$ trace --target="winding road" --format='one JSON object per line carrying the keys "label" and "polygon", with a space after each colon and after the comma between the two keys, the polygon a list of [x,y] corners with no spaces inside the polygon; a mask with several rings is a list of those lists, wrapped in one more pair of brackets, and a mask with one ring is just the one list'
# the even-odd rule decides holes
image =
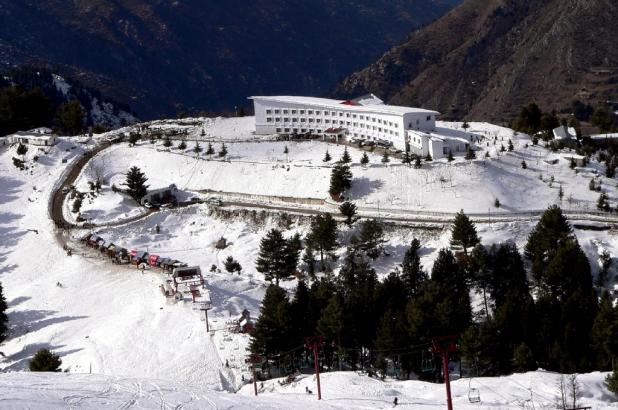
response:
{"label": "winding road", "polygon": [[[76,162],[71,165],[71,169],[65,174],[64,179],[53,194],[50,204],[50,215],[55,224],[59,229],[84,228],[95,228],[119,226],[138,221],[146,218],[158,210],[150,209],[143,214],[110,223],[78,225],[66,220],[63,211],[63,205],[66,195],[62,190],[73,185],[84,168],[93,157],[102,151],[110,147],[111,143],[103,141],[93,149],[83,154]],[[239,193],[225,192],[212,193],[221,200],[221,206],[225,208],[236,208],[283,212],[300,215],[311,216],[326,212],[341,217],[336,204],[325,200],[325,205],[313,206],[300,206],[280,201],[279,197],[262,195],[266,200],[254,201],[238,198]],[[451,223],[456,213],[392,209],[375,209],[358,206],[358,215],[362,218],[374,218],[391,224],[424,228],[440,228]],[[483,213],[467,213],[471,220],[478,223],[501,223],[531,221],[540,217],[545,210],[532,210],[534,211]],[[578,210],[562,210],[571,221],[577,221],[581,223],[600,223],[609,228],[618,229],[618,216],[598,211]],[[184,203],[179,206],[187,206],[194,203]],[[303,198],[298,198],[301,203]]]}

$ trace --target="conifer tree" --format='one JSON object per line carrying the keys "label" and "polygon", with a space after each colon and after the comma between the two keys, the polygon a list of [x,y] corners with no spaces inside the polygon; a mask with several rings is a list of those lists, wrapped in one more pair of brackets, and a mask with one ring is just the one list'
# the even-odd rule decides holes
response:
{"label": "conifer tree", "polygon": [[78,196],[74,201],[72,207],[72,212],[75,213],[79,213],[81,209],[82,203],[82,198]]}
{"label": "conifer tree", "polygon": [[389,156],[388,151],[385,150],[382,157],[381,162],[384,164],[386,164],[390,162],[390,160]]}
{"label": "conifer tree", "polygon": [[573,157],[571,157],[570,162],[570,169],[575,169],[576,167],[576,163]]}
{"label": "conifer tree", "polygon": [[604,383],[608,390],[613,393],[616,398],[618,398],[618,366],[616,366],[611,374],[607,375],[607,376]]}
{"label": "conifer tree", "polygon": [[218,154],[219,157],[221,158],[225,158],[228,153],[228,151],[226,145],[223,143],[221,148]]}
{"label": "conifer tree", "polygon": [[66,135],[76,135],[82,132],[84,125],[85,113],[79,101],[75,100],[70,101],[60,105],[56,113],[55,121],[61,131]]}
{"label": "conifer tree", "polygon": [[410,165],[412,161],[412,159],[408,151],[405,151],[402,156],[402,163],[405,164]]}
{"label": "conifer tree", "polygon": [[324,157],[323,160],[323,162],[327,162],[331,161],[332,158],[331,155],[330,155],[328,150],[327,149]]}
{"label": "conifer tree", "polygon": [[290,238],[286,241],[286,246],[285,250],[286,252],[287,270],[289,274],[293,274],[296,270],[300,259],[300,255],[302,250],[302,241],[299,233],[296,233]]}
{"label": "conifer tree", "polygon": [[356,205],[348,201],[346,201],[339,206],[339,210],[342,215],[346,217],[346,223],[350,228],[358,218],[356,217],[357,209]]}
{"label": "conifer tree", "polygon": [[228,273],[232,273],[237,272],[239,275],[242,270],[242,267],[239,262],[235,260],[232,256],[228,256],[224,262],[224,266],[226,270]]}
{"label": "conifer tree", "polygon": [[469,148],[468,146],[467,152],[465,158],[467,160],[472,160],[476,158],[476,154],[475,153],[470,146]]}
{"label": "conifer tree", "polygon": [[419,253],[421,245],[418,239],[414,238],[411,243],[410,248],[405,252],[403,261],[401,265],[401,279],[405,287],[407,298],[413,298],[419,294],[423,285],[428,279],[427,274],[423,269],[420,261],[420,257]]}
{"label": "conifer tree", "polygon": [[206,152],[207,153],[205,154],[210,156],[214,154],[214,149],[212,145],[213,144],[209,142],[208,145]]}
{"label": "conifer tree", "polygon": [[382,223],[377,220],[373,219],[364,221],[362,224],[358,240],[356,247],[367,255],[369,258],[374,259],[378,258],[384,251],[384,245],[386,242],[384,238],[384,231]]}
{"label": "conifer tree", "polygon": [[336,164],[331,172],[331,176],[329,192],[333,198],[340,198],[344,191],[351,188],[352,180],[352,174],[349,166],[341,164]]}
{"label": "conifer tree", "polygon": [[509,139],[508,144],[508,151],[513,151],[514,147],[514,146],[511,139]]}
{"label": "conifer tree", "polygon": [[451,231],[452,235],[451,244],[453,245],[462,246],[465,255],[467,255],[467,248],[476,246],[480,241],[476,231],[476,227],[462,210],[456,214]]}
{"label": "conifer tree", "polygon": [[333,295],[330,299],[319,320],[317,326],[317,330],[320,335],[324,336],[327,342],[331,342],[338,346],[341,346],[341,338],[344,327],[343,309],[340,301],[338,295]]}
{"label": "conifer tree", "polygon": [[202,149],[199,143],[199,142],[196,141],[195,148],[194,146],[193,152],[197,155],[199,155],[202,151]]}
{"label": "conifer tree", "polygon": [[29,362],[29,367],[30,371],[35,372],[61,372],[60,367],[62,363],[58,355],[54,354],[50,350],[46,349],[40,349],[35,355]]}
{"label": "conifer tree", "polygon": [[163,142],[164,147],[168,148],[172,146],[172,143],[169,137],[166,137],[164,140],[164,144]]}
{"label": "conifer tree", "polygon": [[2,284],[0,281],[0,344],[5,340],[8,335],[8,317],[6,314],[8,307],[5,296],[4,297]]}
{"label": "conifer tree", "polygon": [[350,163],[352,161],[346,146],[344,149],[343,155],[342,156],[340,162],[344,164]]}
{"label": "conifer tree", "polygon": [[527,169],[527,164],[525,160],[522,160],[521,165],[522,169],[525,169],[523,170]]}
{"label": "conifer tree", "polygon": [[428,153],[425,158],[426,163],[427,162],[431,162],[433,160],[431,155],[432,154]]}
{"label": "conifer tree", "polygon": [[28,151],[28,147],[20,142],[18,146],[16,151],[17,155],[24,157]]}
{"label": "conifer tree", "polygon": [[148,185],[146,185],[147,179],[144,173],[136,166],[131,167],[126,175],[126,179],[125,183],[129,195],[138,202],[147,194]]}
{"label": "conifer tree", "polygon": [[285,145],[283,153],[286,154],[290,153],[289,152],[288,146],[286,145]]}
{"label": "conifer tree", "polygon": [[312,247],[306,247],[303,256],[302,261],[306,264],[308,271],[308,273],[312,276],[316,275],[315,274],[315,264],[316,262],[315,257],[311,248]]}
{"label": "conifer tree", "polygon": [[360,164],[363,166],[367,166],[369,163],[369,158],[366,152],[364,152],[362,158],[361,156]]}
{"label": "conifer tree", "polygon": [[454,161],[454,157],[451,150],[449,150],[447,158],[448,162],[450,162]]}
{"label": "conifer tree", "polygon": [[419,156],[416,156],[414,163],[414,168],[419,169],[420,169],[422,165],[421,164],[421,160]]}
{"label": "conifer tree", "polygon": [[595,351],[598,369],[603,370],[611,370],[613,363],[618,355],[618,340],[615,338],[618,331],[618,310],[613,306],[612,299],[608,292],[604,292],[601,298],[597,315],[592,326],[592,345]]}
{"label": "conifer tree", "polygon": [[606,193],[602,192],[599,197],[597,201],[597,209],[600,210],[608,212],[610,210],[609,199],[608,195]]}
{"label": "conifer tree", "polygon": [[276,229],[271,229],[261,241],[260,248],[256,264],[256,270],[265,275],[266,279],[270,281],[275,280],[277,287],[281,278],[287,277],[292,273],[290,270],[290,257],[288,253],[287,243],[280,231]]}
{"label": "conifer tree", "polygon": [[269,355],[275,355],[292,347],[294,340],[290,338],[291,318],[290,305],[285,290],[275,285],[271,284],[267,289],[260,310],[260,315],[255,325],[250,344],[250,348],[251,352],[265,357]]}
{"label": "conifer tree", "polygon": [[324,256],[330,253],[338,246],[337,237],[337,226],[336,222],[329,213],[317,215],[312,220],[309,233],[307,236],[306,241],[309,247],[319,252],[322,269],[324,268]]}

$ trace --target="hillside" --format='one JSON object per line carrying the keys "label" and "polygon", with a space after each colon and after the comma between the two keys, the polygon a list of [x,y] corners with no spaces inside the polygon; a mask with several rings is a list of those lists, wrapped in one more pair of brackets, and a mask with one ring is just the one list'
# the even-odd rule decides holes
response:
{"label": "hillside", "polygon": [[170,1],[118,0],[92,0],[68,3],[55,0],[24,2],[0,0],[0,57],[9,64],[43,63],[74,76],[84,83],[120,101],[128,103],[144,118],[175,114],[182,110],[231,110],[246,103],[246,97],[251,94],[297,93],[320,94],[331,88],[345,75],[369,63],[391,46],[403,40],[410,29],[433,21],[461,0],[361,0],[300,2],[291,0],[275,2],[262,0],[248,4],[241,1],[203,3],[197,0]]}
{"label": "hillside", "polygon": [[608,99],[615,99],[618,76],[618,51],[613,45],[618,29],[614,23],[618,17],[618,3],[605,0],[548,0],[533,2],[521,2],[509,0],[468,0],[434,23],[412,34],[408,41],[392,49],[370,66],[346,78],[337,89],[340,95],[355,95],[368,91],[378,93],[393,103],[416,105],[438,110],[448,117],[499,121],[512,119],[523,105],[535,99],[546,110],[567,108],[576,99],[596,105]]}
{"label": "hillside", "polygon": [[83,86],[80,82],[73,79],[63,77],[49,70],[41,68],[26,66],[8,70],[0,78],[0,136],[17,131],[36,127],[45,126],[57,128],[57,110],[64,104],[74,100],[78,101],[83,111],[83,126],[89,127],[96,125],[106,128],[114,128],[135,123],[137,119],[129,107],[104,96],[97,90]]}

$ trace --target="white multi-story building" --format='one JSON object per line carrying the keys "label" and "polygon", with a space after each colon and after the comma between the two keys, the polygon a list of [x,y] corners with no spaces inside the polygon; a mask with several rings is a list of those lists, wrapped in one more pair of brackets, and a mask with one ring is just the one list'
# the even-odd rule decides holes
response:
{"label": "white multi-story building", "polygon": [[435,123],[438,112],[424,109],[389,105],[384,104],[380,99],[371,94],[352,100],[338,100],[310,97],[288,96],[258,96],[250,97],[254,104],[256,134],[262,135],[279,134],[288,135],[292,134],[343,135],[350,139],[379,142],[403,150],[410,147],[410,130],[429,132],[435,131]]}

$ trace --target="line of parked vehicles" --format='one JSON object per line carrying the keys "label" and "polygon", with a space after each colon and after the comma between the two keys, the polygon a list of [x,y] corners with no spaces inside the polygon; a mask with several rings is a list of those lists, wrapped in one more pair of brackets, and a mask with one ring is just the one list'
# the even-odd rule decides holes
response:
{"label": "line of parked vehicles", "polygon": [[101,237],[95,234],[89,234],[82,238],[82,242],[88,247],[93,249],[108,257],[115,264],[123,264],[132,265],[141,270],[157,268],[170,275],[160,287],[162,294],[168,298],[172,298],[176,301],[185,299],[183,294],[190,294],[195,307],[202,310],[211,307],[210,296],[206,289],[206,284],[200,266],[190,266],[186,263],[169,257],[164,257],[144,251],[133,249],[129,250],[113,243],[108,243]]}

